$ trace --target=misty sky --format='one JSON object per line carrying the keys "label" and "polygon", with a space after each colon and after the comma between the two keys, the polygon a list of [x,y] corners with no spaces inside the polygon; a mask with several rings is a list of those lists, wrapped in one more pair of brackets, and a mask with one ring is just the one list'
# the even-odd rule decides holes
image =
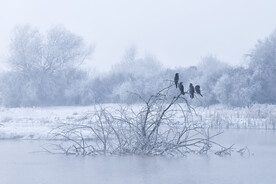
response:
{"label": "misty sky", "polygon": [[11,32],[16,25],[30,24],[44,31],[56,25],[63,25],[68,29],[84,38],[89,43],[93,43],[96,47],[95,51],[91,60],[91,67],[95,68],[99,71],[108,71],[112,65],[120,61],[123,56],[126,49],[134,44],[137,47],[139,55],[150,55],[154,56],[163,64],[170,67],[195,65],[200,61],[201,57],[212,55],[216,56],[223,61],[234,65],[243,63],[243,55],[253,48],[258,39],[262,39],[270,34],[276,27],[276,0],[270,0],[194,0],[96,0],[11,0],[5,1],[1,0],[0,7],[0,21],[1,25],[0,34],[0,61],[3,69],[5,59],[8,57],[9,43]]}

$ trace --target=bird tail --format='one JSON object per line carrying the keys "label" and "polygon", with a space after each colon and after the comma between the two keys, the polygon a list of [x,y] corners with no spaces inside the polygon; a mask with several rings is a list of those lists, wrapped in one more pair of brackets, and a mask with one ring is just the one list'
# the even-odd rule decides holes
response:
{"label": "bird tail", "polygon": [[190,97],[193,99],[194,98],[194,94],[190,94]]}
{"label": "bird tail", "polygon": [[177,83],[175,83],[176,87],[177,89]]}

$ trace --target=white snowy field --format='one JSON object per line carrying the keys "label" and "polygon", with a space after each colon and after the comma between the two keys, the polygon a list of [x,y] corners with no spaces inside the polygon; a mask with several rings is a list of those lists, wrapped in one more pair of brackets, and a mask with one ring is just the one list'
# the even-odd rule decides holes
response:
{"label": "white snowy field", "polygon": [[206,108],[197,108],[196,110],[201,118],[203,122],[213,127],[220,128],[234,128],[238,129],[242,128],[251,129],[276,129],[276,105],[266,105],[256,104],[249,107],[240,108],[236,107],[228,107],[219,105],[213,106]]}
{"label": "white snowy field", "polygon": [[[87,120],[87,115],[94,110],[94,106],[68,106],[62,107],[45,107],[23,108],[8,108],[0,107],[0,139],[49,139],[48,133],[61,123],[83,122]],[[195,108],[198,115],[193,117],[200,121],[215,128],[230,128],[241,129],[245,128],[252,129],[275,129],[276,117],[276,105],[254,105],[249,108],[230,108],[223,106],[214,106],[206,108],[201,107]],[[104,106],[116,107],[116,104],[107,104]]]}
{"label": "white snowy field", "polygon": [[84,116],[87,112],[91,111],[90,108],[93,109],[92,107],[48,107],[42,108],[0,108],[0,139],[48,139],[48,133],[55,127],[60,123],[67,123],[78,120]]}

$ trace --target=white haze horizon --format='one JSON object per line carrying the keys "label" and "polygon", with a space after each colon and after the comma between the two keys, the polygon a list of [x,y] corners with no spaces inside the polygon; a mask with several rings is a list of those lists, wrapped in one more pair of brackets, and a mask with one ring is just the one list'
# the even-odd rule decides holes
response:
{"label": "white haze horizon", "polygon": [[253,49],[258,40],[263,39],[275,30],[276,26],[276,22],[272,20],[276,15],[276,1],[270,0],[259,1],[255,0],[235,0],[224,2],[217,0],[206,0],[188,1],[174,0],[170,1],[154,0],[150,1],[144,0],[136,0],[132,1],[122,0],[103,0],[99,1],[79,0],[81,1],[63,0],[58,1],[50,0],[46,1],[38,0],[11,0],[0,3],[0,20],[1,24],[0,37],[0,58],[1,70],[5,69],[7,60],[9,53],[9,47],[12,30],[17,26],[27,24],[39,29],[43,33],[48,30],[57,25],[61,25],[72,32],[84,38],[85,42],[95,46],[94,52],[89,60],[89,68],[99,72],[107,72],[111,70],[112,66],[121,61],[126,50],[130,47],[135,46],[138,51],[138,56],[142,56],[149,55],[155,57],[163,65],[170,68],[185,67],[196,65],[200,62],[202,57],[211,55],[230,65],[244,65],[244,55]]}

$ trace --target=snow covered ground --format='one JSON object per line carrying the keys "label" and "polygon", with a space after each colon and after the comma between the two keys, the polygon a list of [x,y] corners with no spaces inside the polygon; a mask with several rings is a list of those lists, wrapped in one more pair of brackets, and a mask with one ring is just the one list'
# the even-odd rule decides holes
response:
{"label": "snow covered ground", "polygon": [[87,112],[91,111],[90,108],[93,109],[93,107],[71,107],[61,107],[29,108],[0,108],[0,124],[1,122],[0,131],[0,139],[48,139],[48,133],[60,123],[68,123],[74,121],[79,121]]}
{"label": "snow covered ground", "polygon": [[239,128],[258,129],[276,129],[276,105],[266,105],[257,104],[249,107],[241,108],[228,107],[219,105],[213,106],[206,108],[197,108],[196,110],[201,117],[202,121],[209,125],[213,127],[220,128],[234,128],[241,129]]}
{"label": "snow covered ground", "polygon": [[[49,139],[48,133],[60,123],[70,123],[85,120],[88,113],[94,110],[94,106],[67,106],[63,107],[46,107],[24,108],[8,108],[0,107],[0,139]],[[253,105],[252,107],[246,108],[230,108],[223,106],[214,106],[206,108],[199,107],[195,109],[198,114],[195,118],[215,128],[247,128],[270,129],[275,129],[276,117],[276,105]],[[117,106],[113,104],[109,104],[105,106]]]}

